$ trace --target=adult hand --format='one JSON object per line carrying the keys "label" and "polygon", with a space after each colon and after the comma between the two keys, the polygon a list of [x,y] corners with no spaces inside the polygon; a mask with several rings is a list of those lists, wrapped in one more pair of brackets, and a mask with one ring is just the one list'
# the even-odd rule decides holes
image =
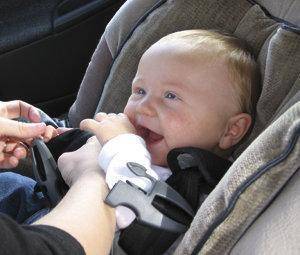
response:
{"label": "adult hand", "polygon": [[[0,102],[0,168],[10,168],[14,167],[18,165],[19,159],[26,157],[27,153],[26,148],[20,143],[29,139],[34,138],[39,136],[45,132],[46,127],[44,123],[36,123],[40,121],[40,117],[38,109],[22,101],[17,100],[13,101],[5,102]],[[34,123],[25,123],[12,120],[12,119],[21,117],[25,118]]]}
{"label": "adult hand", "polygon": [[102,175],[104,174],[98,164],[97,159],[101,149],[101,145],[100,144],[95,136],[93,136],[80,148],[74,152],[70,152],[64,153],[59,157],[58,162],[58,168],[60,169],[62,176],[65,181],[70,187],[79,179],[83,176],[87,174],[94,173],[99,173]]}
{"label": "adult hand", "polygon": [[95,120],[89,119],[82,120],[79,127],[83,130],[90,131],[96,135],[101,145],[103,145],[108,141],[113,138],[121,134],[131,133],[136,134],[136,130],[128,118],[124,113],[115,114],[111,113],[107,114],[102,112],[96,115]]}
{"label": "adult hand", "polygon": [[116,223],[115,218],[115,213],[114,209],[105,204],[104,200],[108,193],[108,188],[100,168],[97,163],[97,157],[100,149],[100,145],[96,137],[91,137],[86,144],[76,151],[62,154],[58,161],[58,166],[62,173],[64,180],[70,185],[70,189],[57,206],[48,214],[33,224],[49,225],[63,230],[71,235],[80,242],[87,254],[109,254],[115,230]]}

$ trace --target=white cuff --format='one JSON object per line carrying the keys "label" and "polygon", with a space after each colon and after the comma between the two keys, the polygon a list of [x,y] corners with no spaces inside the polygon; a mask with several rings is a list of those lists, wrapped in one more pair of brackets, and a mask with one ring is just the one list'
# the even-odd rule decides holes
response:
{"label": "white cuff", "polygon": [[111,161],[114,157],[117,154],[121,153],[130,158],[132,158],[132,154],[139,153],[141,153],[150,160],[150,156],[146,148],[144,140],[141,137],[134,134],[121,134],[108,141],[102,148],[98,158],[98,162],[101,168],[106,172]]}

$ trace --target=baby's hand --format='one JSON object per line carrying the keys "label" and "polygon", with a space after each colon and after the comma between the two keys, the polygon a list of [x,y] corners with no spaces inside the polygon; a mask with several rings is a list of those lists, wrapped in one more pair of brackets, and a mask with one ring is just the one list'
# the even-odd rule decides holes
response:
{"label": "baby's hand", "polygon": [[80,124],[80,128],[87,131],[94,133],[97,137],[101,145],[104,145],[108,141],[113,138],[121,134],[131,133],[135,134],[136,130],[126,115],[122,113],[116,114],[112,113],[108,114],[104,113],[98,113],[95,118],[95,120],[87,119],[83,120]]}

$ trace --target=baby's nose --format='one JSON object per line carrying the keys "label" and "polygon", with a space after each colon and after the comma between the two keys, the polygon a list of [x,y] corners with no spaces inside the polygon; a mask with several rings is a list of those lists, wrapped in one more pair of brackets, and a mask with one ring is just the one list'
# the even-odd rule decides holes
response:
{"label": "baby's nose", "polygon": [[140,102],[137,107],[137,111],[140,115],[141,114],[153,117],[156,114],[155,105],[153,101],[145,98],[145,99]]}

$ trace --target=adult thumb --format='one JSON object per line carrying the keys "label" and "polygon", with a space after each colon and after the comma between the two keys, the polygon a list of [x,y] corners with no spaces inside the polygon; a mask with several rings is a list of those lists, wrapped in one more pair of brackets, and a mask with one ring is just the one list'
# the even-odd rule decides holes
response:
{"label": "adult thumb", "polygon": [[13,137],[23,139],[25,139],[37,137],[45,132],[46,126],[44,123],[28,123],[20,122],[13,120],[2,118],[0,118],[0,136]]}

